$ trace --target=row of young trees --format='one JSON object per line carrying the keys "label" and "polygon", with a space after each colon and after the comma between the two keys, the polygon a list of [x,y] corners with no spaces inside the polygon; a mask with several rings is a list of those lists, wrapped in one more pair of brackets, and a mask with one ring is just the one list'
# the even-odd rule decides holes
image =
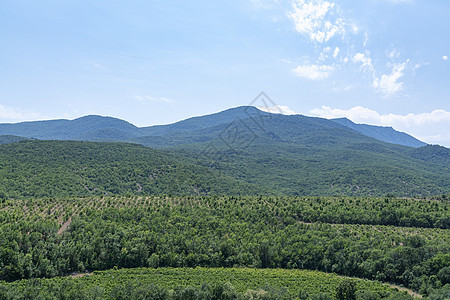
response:
{"label": "row of young trees", "polygon": [[[17,219],[13,222],[8,221],[0,225],[0,279],[10,281],[23,278],[50,277],[89,270],[104,270],[116,267],[122,268],[145,267],[230,267],[241,266],[263,268],[289,268],[314,269],[357,277],[400,283],[425,293],[432,289],[439,288],[450,282],[450,248],[448,231],[440,229],[403,230],[384,231],[374,226],[334,225],[319,223],[307,224],[295,219],[295,214],[289,214],[290,206],[273,207],[267,199],[227,197],[223,198],[204,198],[205,202],[193,206],[191,199],[178,199],[183,205],[170,205],[122,208],[87,209],[83,215],[73,217],[72,223],[64,233],[58,234],[59,225],[53,220],[29,221],[25,219]],[[360,205],[360,214],[371,212]]]}
{"label": "row of young trees", "polygon": [[[47,285],[34,281],[30,281],[26,285],[18,286],[10,286],[0,285],[0,298],[7,300],[44,299],[53,300],[86,300],[103,299],[126,300],[130,299],[137,300],[230,300],[382,300],[411,300],[414,298],[405,293],[391,293],[385,297],[380,296],[379,294],[371,291],[356,290],[355,283],[350,280],[345,280],[331,293],[316,293],[311,295],[307,292],[303,291],[295,294],[284,288],[272,287],[268,286],[255,290],[249,289],[242,293],[238,292],[230,283],[219,283],[211,284],[205,283],[198,286],[179,286],[173,289],[166,288],[154,285],[146,285],[138,282],[134,282],[115,285],[111,291],[106,291],[101,285],[96,285],[82,286],[73,282],[67,281],[59,285]],[[438,295],[433,299],[438,300]]]}

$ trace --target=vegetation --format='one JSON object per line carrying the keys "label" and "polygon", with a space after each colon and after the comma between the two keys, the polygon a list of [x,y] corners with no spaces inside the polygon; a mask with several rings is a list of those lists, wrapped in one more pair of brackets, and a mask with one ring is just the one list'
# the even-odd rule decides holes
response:
{"label": "vegetation", "polygon": [[[25,141],[20,143],[0,145],[0,197],[5,199],[105,195],[239,195],[384,195],[424,195],[449,193],[450,173],[446,164],[436,165],[419,160],[411,161],[405,158],[397,160],[387,155],[358,150],[353,152],[344,147],[326,151],[305,146],[282,144],[266,144],[262,146],[258,143],[238,153],[224,149],[218,151],[227,155],[213,161],[199,152],[204,147],[203,143],[192,145],[186,149],[171,152],[151,149],[136,144],[104,143],[61,141]],[[422,163],[428,170],[420,170]]]}
{"label": "vegetation", "polygon": [[[235,110],[160,127],[139,128],[120,120],[91,116],[71,121],[63,120],[16,126],[2,125],[0,129],[34,133],[37,137],[65,139],[73,135],[79,139],[107,141],[114,140],[131,141],[162,149],[155,150],[136,144],[30,140],[14,136],[0,136],[0,283],[0,299],[411,299],[410,295],[392,289],[380,282],[395,284],[410,288],[433,300],[450,299],[450,149],[437,146],[413,148],[381,142],[332,121],[316,118],[247,113],[243,107],[239,113],[247,118],[237,119]],[[393,139],[405,139],[390,130]]]}
{"label": "vegetation", "polygon": [[0,135],[0,144],[8,144],[15,143],[27,140],[29,139],[27,138],[17,136],[9,135]]}
{"label": "vegetation", "polygon": [[214,268],[210,269],[200,268],[168,268],[148,269],[141,268],[137,269],[128,269],[101,271],[97,271],[92,274],[81,274],[73,277],[59,278],[43,280],[23,280],[8,284],[0,284],[0,299],[30,299],[25,296],[30,294],[37,299],[36,291],[44,299],[184,299],[286,299],[362,299],[402,299],[407,300],[413,298],[406,294],[379,282],[357,279],[349,280],[333,274],[328,274],[316,271],[296,270],[264,269]]}
{"label": "vegetation", "polygon": [[[0,211],[0,279],[11,281],[23,278],[46,277],[114,268],[157,267],[234,267],[304,269],[318,270],[405,285],[426,294],[447,284],[450,261],[450,238],[448,224],[450,203],[445,200],[423,200],[384,198],[313,198],[270,197],[164,197],[104,198],[12,200],[3,201]],[[386,218],[383,212],[394,211],[396,206],[406,208],[399,218]],[[359,215],[370,225],[356,224],[327,224],[322,221],[357,223]],[[397,220],[419,227],[396,227]],[[329,210],[336,210],[336,219],[329,219]]]}
{"label": "vegetation", "polygon": [[61,197],[73,196],[142,194],[149,195],[175,194],[180,195],[223,194],[255,194],[262,190],[247,183],[222,174],[217,171],[196,165],[191,160],[170,155],[161,151],[151,149],[138,145],[128,144],[61,141],[29,141],[7,145],[0,145],[0,198]]}

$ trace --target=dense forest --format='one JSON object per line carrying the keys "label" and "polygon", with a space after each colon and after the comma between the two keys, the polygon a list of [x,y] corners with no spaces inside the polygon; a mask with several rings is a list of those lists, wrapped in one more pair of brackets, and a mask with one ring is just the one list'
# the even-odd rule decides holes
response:
{"label": "dense forest", "polygon": [[448,232],[450,216],[450,202],[444,197],[437,199],[357,198],[291,197],[204,197],[122,197],[4,200],[0,207],[0,250],[1,264],[0,279],[10,281],[26,278],[49,277],[115,268],[156,267],[232,267],[308,269],[401,284],[425,294],[438,293],[450,283],[450,236]]}
{"label": "dense forest", "polygon": [[26,141],[0,146],[0,197],[5,199],[107,195],[175,195],[179,196],[210,195],[245,195],[354,196],[358,195],[379,196],[390,194],[401,196],[432,196],[450,192],[450,174],[446,148],[442,149],[431,146],[414,150],[415,160],[404,154],[399,158],[392,156],[390,150],[381,145],[357,144],[358,150],[349,151],[348,146],[331,148],[327,147],[321,149],[308,146],[266,143],[262,140],[238,153],[225,148],[217,149],[222,156],[213,160],[204,153],[203,143],[167,150],[156,150],[134,144],[61,141]]}
{"label": "dense forest", "polygon": [[108,195],[154,195],[171,194],[182,195],[221,194],[242,194],[247,195],[263,193],[263,189],[231,177],[213,169],[196,165],[192,159],[179,157],[157,150],[150,149],[139,145],[120,143],[100,143],[61,141],[30,141],[5,145],[0,145],[0,198],[60,197],[75,196]]}

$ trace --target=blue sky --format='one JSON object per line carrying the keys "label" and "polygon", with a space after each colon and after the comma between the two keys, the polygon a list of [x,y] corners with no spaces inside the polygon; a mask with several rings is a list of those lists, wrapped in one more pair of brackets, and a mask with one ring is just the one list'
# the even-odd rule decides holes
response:
{"label": "blue sky", "polygon": [[0,123],[60,118],[71,119],[88,114],[108,115],[124,119],[138,126],[164,124],[237,106],[250,104],[260,91],[265,91],[278,106],[268,110],[331,118],[345,116],[356,122],[388,126],[407,132],[427,142],[450,146],[450,1],[400,0],[325,1],[314,0],[142,1],[71,1],[34,1],[1,1],[0,22]]}

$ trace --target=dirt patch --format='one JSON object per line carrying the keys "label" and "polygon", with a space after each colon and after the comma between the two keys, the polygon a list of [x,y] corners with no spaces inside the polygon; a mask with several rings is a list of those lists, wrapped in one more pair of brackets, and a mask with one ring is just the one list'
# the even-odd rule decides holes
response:
{"label": "dirt patch", "polygon": [[72,278],[77,279],[75,278],[80,278],[86,276],[90,276],[94,273],[90,272],[92,273],[76,273],[71,275]]}
{"label": "dirt patch", "polygon": [[397,289],[400,291],[405,291],[410,295],[413,297],[418,298],[422,298],[423,296],[414,292],[413,290],[402,287],[395,285],[389,284],[390,287]]}
{"label": "dirt patch", "polygon": [[61,234],[68,228],[71,223],[72,220],[70,216],[69,218],[61,227],[58,231],[57,233],[60,235]]}

